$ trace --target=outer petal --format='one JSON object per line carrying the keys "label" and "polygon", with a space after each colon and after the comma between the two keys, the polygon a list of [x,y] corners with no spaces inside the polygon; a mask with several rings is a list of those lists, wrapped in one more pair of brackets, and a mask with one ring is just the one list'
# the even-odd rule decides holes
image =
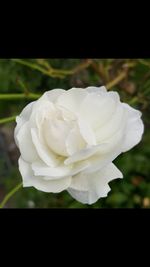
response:
{"label": "outer petal", "polygon": [[38,176],[47,176],[49,180],[50,179],[54,179],[52,178],[58,179],[62,178],[60,177],[70,176],[74,175],[86,169],[89,165],[89,163],[85,161],[82,161],[78,163],[72,164],[71,164],[67,166],[63,164],[61,164],[55,168],[53,168],[49,167],[42,163],[42,162],[39,161],[37,162],[32,163],[32,169],[35,175]]}
{"label": "outer petal", "polygon": [[107,91],[106,87],[105,86],[97,87],[90,86],[85,89],[90,93],[94,93],[99,94],[103,92],[104,93],[108,92]]}
{"label": "outer petal", "polygon": [[30,117],[30,120],[32,127],[37,127],[39,129],[46,118],[51,118],[56,114],[56,110],[55,105],[47,100],[40,98],[41,99],[37,100],[34,106],[34,108]]}
{"label": "outer petal", "polygon": [[57,180],[47,180],[43,178],[45,177],[39,176],[38,177],[34,176],[34,175],[30,165],[26,162],[20,157],[19,162],[19,169],[23,179],[23,186],[26,187],[32,186],[39,190],[46,192],[53,192],[55,193],[60,192],[68,188],[71,182],[72,177],[67,177]]}
{"label": "outer petal", "polygon": [[32,163],[32,169],[34,173],[35,176],[46,176],[51,178],[49,179],[54,179],[58,178],[59,179],[62,177],[69,176],[71,172],[72,168],[72,165],[66,166],[63,164],[60,165],[55,168],[49,167],[42,163],[42,162],[39,161],[37,162]]}
{"label": "outer petal", "polygon": [[119,103],[119,96],[117,92],[108,92],[106,93],[102,92],[98,93],[100,94],[94,93],[89,93],[84,99],[80,108],[79,114],[80,114],[81,119],[89,123],[93,129],[95,129],[104,125],[111,117],[115,111],[117,106]]}
{"label": "outer petal", "polygon": [[100,146],[99,147],[98,151],[88,159],[87,159],[89,162],[89,167],[83,172],[88,173],[97,171],[111,162],[122,152],[122,145],[124,138],[124,128],[120,128],[118,132],[109,139],[108,139],[106,143],[105,143]]}
{"label": "outer petal", "polygon": [[63,94],[59,97],[58,98],[56,102],[58,105],[64,107],[69,110],[75,113],[76,115],[79,111],[79,108],[82,102],[87,94],[86,90],[84,90],[80,88],[73,88],[69,90],[64,94]]}
{"label": "outer petal", "polygon": [[[85,171],[86,172],[94,172],[98,170],[109,163],[113,161],[118,155],[122,153],[122,145],[124,141],[126,132],[125,129],[127,121],[127,116],[125,111],[124,113],[126,114],[123,114],[121,110],[116,114],[115,114],[110,122],[102,127],[101,131],[98,136],[96,133],[97,141],[98,143],[102,144],[97,152],[89,159],[90,165]],[[122,118],[122,123],[121,121]],[[113,124],[114,121],[114,126]]]}
{"label": "outer petal", "polygon": [[30,103],[22,110],[22,111],[19,116],[16,117],[16,122],[17,124],[15,128],[14,135],[15,141],[18,147],[18,142],[16,138],[16,136],[18,133],[18,132],[20,129],[24,124],[24,123],[28,121],[31,115],[33,107],[35,103],[35,101]]}
{"label": "outer petal", "polygon": [[62,89],[58,89],[60,88],[56,89],[55,89],[45,92],[41,98],[39,99],[46,100],[47,100],[51,102],[55,103],[57,99],[60,95],[65,93],[66,91]]}
{"label": "outer petal", "polygon": [[96,131],[95,132],[97,143],[100,143],[108,140],[109,139],[121,129],[126,124],[127,118],[126,113],[124,109],[121,104],[117,106],[114,113],[110,116],[110,120],[109,118],[102,127],[97,127]]}
{"label": "outer petal", "polygon": [[141,112],[131,107],[127,104],[124,103],[122,104],[127,112],[128,116],[127,120],[126,131],[125,129],[126,132],[123,144],[122,152],[125,152],[129,150],[133,147],[139,143],[142,137],[142,135],[144,131],[144,125],[141,119]]}
{"label": "outer petal", "polygon": [[31,133],[30,124],[29,122],[25,122],[21,128],[18,132],[16,136],[16,140],[18,144],[21,154],[22,158],[28,162],[32,162],[37,160],[38,159],[38,155],[35,148],[33,143],[32,140]]}
{"label": "outer petal", "polygon": [[71,195],[73,197],[80,202],[84,203],[91,204],[95,202],[101,197],[106,197],[108,193],[110,190],[108,183],[109,182],[114,179],[119,178],[123,178],[122,174],[113,163],[110,163],[99,171],[88,175],[81,173],[77,175],[72,178],[72,182],[68,190],[68,191]]}

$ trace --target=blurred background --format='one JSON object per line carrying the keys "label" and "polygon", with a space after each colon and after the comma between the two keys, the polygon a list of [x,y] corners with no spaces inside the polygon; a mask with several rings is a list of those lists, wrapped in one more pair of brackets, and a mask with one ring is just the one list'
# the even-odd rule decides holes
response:
{"label": "blurred background", "polygon": [[[32,188],[20,188],[9,200],[4,207],[7,208],[150,208],[150,118],[150,59],[0,59],[0,203],[4,198],[15,186],[21,182],[21,177],[19,172],[17,163],[19,156],[19,152],[14,142],[13,134],[15,125],[14,117],[20,113],[25,106],[46,91],[56,88],[68,89],[72,87],[81,87],[106,85],[108,90],[118,91],[121,101],[129,103],[133,107],[141,110],[143,114],[142,118],[145,126],[145,132],[141,143],[128,152],[120,155],[114,162],[124,175],[124,180],[117,179],[109,183],[111,188],[107,198],[103,198],[92,205],[84,205],[76,201],[65,191],[59,194],[45,193]],[[18,94],[13,100],[10,94]]]}

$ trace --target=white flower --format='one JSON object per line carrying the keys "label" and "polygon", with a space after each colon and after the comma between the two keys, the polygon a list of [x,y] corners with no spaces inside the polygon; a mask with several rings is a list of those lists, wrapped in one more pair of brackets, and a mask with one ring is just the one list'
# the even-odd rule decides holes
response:
{"label": "white flower", "polygon": [[117,92],[107,92],[105,87],[88,87],[85,89],[77,88],[73,88],[67,91],[60,89],[55,89],[44,93],[42,97],[26,106],[16,120],[17,124],[15,131],[15,141],[21,153],[19,161],[19,167],[23,180],[23,187],[32,186],[42,191],[49,192],[59,192],[66,190],[77,200],[83,203],[91,204],[97,201],[101,197],[106,197],[110,189],[108,183],[114,179],[124,177],[118,169],[112,162],[120,153],[127,151],[140,142],[144,129],[143,123],[141,119],[141,112],[132,108],[127,104],[121,102]]}

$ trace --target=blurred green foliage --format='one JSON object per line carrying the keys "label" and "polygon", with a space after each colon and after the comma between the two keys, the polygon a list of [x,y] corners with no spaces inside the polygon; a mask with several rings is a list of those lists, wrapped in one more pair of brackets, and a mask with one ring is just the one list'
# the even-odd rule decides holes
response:
{"label": "blurred green foliage", "polygon": [[[49,70],[56,69],[56,76],[63,70],[73,70],[72,74],[67,73],[62,77],[52,77],[51,74],[47,75],[42,72],[9,59],[0,59],[0,94],[23,93],[35,93],[39,94],[55,88],[63,88],[67,90],[72,87],[84,87],[92,85],[98,86],[112,83],[110,90],[115,90],[119,92],[121,100],[128,103],[142,111],[145,128],[145,132],[141,143],[131,150],[119,156],[114,162],[118,168],[122,171],[124,178],[115,180],[110,183],[111,190],[106,198],[101,199],[92,205],[84,205],[76,201],[65,191],[58,194],[47,193],[41,192],[33,188],[22,188],[11,198],[5,207],[16,208],[150,208],[150,138],[150,122],[149,118],[150,106],[150,59],[95,59],[91,60],[83,59],[49,59],[45,60],[31,59],[25,59],[25,62],[36,64],[45,69],[47,63]],[[0,126],[0,201],[14,187],[22,180],[18,170],[17,163],[17,159],[19,155],[13,141],[13,130],[16,123],[8,123]],[[0,100],[0,118],[12,116],[20,113],[23,107],[31,101],[25,99],[16,101]],[[115,77],[119,77],[121,73],[125,73],[124,77],[117,81]]]}

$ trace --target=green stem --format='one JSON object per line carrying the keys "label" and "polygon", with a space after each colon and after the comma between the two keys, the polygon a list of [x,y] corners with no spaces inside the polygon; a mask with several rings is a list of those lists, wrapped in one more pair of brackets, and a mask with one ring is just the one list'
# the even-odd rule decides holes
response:
{"label": "green stem", "polygon": [[18,83],[23,90],[24,94],[27,94],[28,92],[28,90],[24,83],[21,79],[18,79]]}
{"label": "green stem", "polygon": [[19,63],[23,65],[27,66],[31,68],[39,71],[45,74],[46,74],[49,72],[47,71],[41,67],[34,63],[25,61],[20,59],[10,59],[13,61],[17,63]]}
{"label": "green stem", "polygon": [[16,116],[11,116],[11,117],[0,119],[0,124],[1,124],[14,121],[16,118]]}
{"label": "green stem", "polygon": [[137,96],[134,97],[130,100],[128,104],[131,105],[133,105],[139,102],[137,101],[139,100]]}
{"label": "green stem", "polygon": [[46,75],[53,77],[55,77],[55,76],[59,78],[63,78],[61,73],[59,74],[60,73],[53,74],[53,69],[51,69],[47,70],[34,63],[25,61],[20,59],[10,59],[15,62],[31,68],[35,70],[37,70]]}
{"label": "green stem", "polygon": [[110,89],[114,86],[116,85],[126,77],[127,73],[125,72],[121,72],[115,79],[111,81],[107,84],[106,83],[106,88],[109,90]]}
{"label": "green stem", "polygon": [[88,61],[88,62],[81,64],[78,66],[70,70],[56,69],[55,69],[50,66],[49,65],[49,69],[46,69],[34,63],[25,61],[26,60],[16,59],[10,59],[15,62],[31,68],[39,71],[44,74],[54,78],[63,78],[67,75],[72,75],[79,71],[80,70],[81,70],[88,67],[91,63],[91,60]]}
{"label": "green stem", "polygon": [[150,67],[150,62],[145,61],[147,60],[142,59],[138,59],[138,63],[139,62],[144,65],[148,67]]}
{"label": "green stem", "polygon": [[3,208],[4,206],[13,195],[22,187],[22,183],[20,183],[14,188],[5,196],[3,200],[0,204],[0,208]]}
{"label": "green stem", "polygon": [[0,94],[0,100],[10,100],[25,99],[37,99],[41,96],[40,95],[31,93],[27,94]]}

